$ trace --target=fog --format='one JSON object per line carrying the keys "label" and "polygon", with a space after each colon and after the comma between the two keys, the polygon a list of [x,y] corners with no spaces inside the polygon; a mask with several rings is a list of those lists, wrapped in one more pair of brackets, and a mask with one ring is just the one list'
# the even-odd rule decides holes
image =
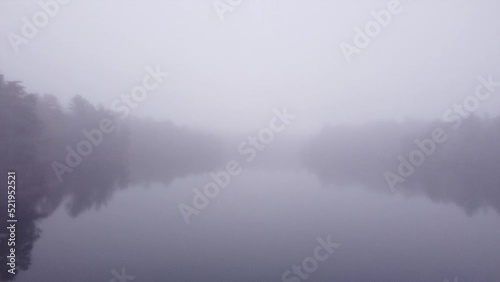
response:
{"label": "fog", "polygon": [[[8,272],[11,252],[3,235],[9,224],[8,189],[1,189],[1,281],[176,281],[483,281],[497,281],[500,244],[500,96],[500,1],[281,1],[277,0],[209,1],[6,1],[0,2],[0,172],[16,172],[15,276]],[[380,15],[389,15],[377,34],[366,38],[364,47],[358,46],[370,22],[374,24]],[[50,15],[43,26],[34,25],[41,10]],[[348,45],[357,50],[346,54]]]}
{"label": "fog", "polygon": [[[361,54],[354,56],[352,64],[347,64],[338,46],[342,41],[352,44],[355,27],[362,27],[371,19],[370,12],[384,9],[389,1],[256,1],[248,0],[227,14],[221,23],[210,1],[150,1],[146,3],[134,1],[73,1],[61,7],[61,11],[26,44],[19,45],[19,53],[14,54],[7,36],[10,32],[21,33],[21,17],[29,17],[40,8],[35,1],[1,1],[0,11],[2,40],[0,57],[2,73],[10,80],[23,80],[30,91],[55,94],[66,104],[73,95],[80,94],[94,102],[107,105],[140,81],[146,65],[158,65],[171,75],[134,113],[170,120],[177,124],[223,131],[241,131],[258,128],[272,107],[286,105],[301,116],[294,129],[304,131],[319,130],[324,123],[364,122],[374,119],[439,118],[444,110],[472,91],[479,75],[498,74],[500,40],[500,19],[495,15],[500,4],[494,1],[401,1],[402,11]],[[481,111],[498,111],[499,101],[482,106]]]}

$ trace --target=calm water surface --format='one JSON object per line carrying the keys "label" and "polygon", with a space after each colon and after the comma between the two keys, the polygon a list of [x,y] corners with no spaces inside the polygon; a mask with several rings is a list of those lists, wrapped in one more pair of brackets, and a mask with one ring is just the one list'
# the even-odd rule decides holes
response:
{"label": "calm water surface", "polygon": [[316,237],[326,238],[330,235],[333,242],[341,244],[325,261],[319,262],[317,270],[311,273],[307,281],[433,281],[440,282],[458,277],[458,281],[500,281],[500,217],[494,209],[485,208],[468,215],[464,209],[452,203],[435,202],[424,196],[407,197],[402,194],[379,193],[363,187],[341,187],[323,184],[315,175],[301,170],[266,170],[248,169],[232,180],[231,184],[198,215],[192,217],[191,225],[186,225],[178,209],[179,203],[190,203],[193,187],[200,187],[209,180],[208,175],[202,174],[178,178],[169,184],[138,184],[117,190],[105,205],[87,210],[76,216],[70,216],[64,203],[50,216],[40,221],[41,236],[36,242],[33,250],[31,267],[19,275],[17,281],[72,281],[77,282],[100,281],[107,282],[113,279],[112,269],[119,271],[125,268],[126,274],[135,276],[136,281],[282,281],[282,273],[312,255],[317,244]]}

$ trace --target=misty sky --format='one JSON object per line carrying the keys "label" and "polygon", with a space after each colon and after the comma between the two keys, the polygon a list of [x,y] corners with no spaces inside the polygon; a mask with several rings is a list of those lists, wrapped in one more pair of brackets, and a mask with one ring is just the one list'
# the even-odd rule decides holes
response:
{"label": "misty sky", "polygon": [[[369,13],[385,8],[388,1],[264,1],[246,0],[220,21],[210,1],[149,1],[146,6],[143,1],[75,1],[61,7],[61,11],[26,45],[21,45],[19,54],[14,53],[7,36],[11,31],[20,34],[23,16],[29,18],[40,9],[36,1],[2,0],[0,4],[0,71],[9,80],[22,80],[28,91],[54,94],[65,103],[74,95],[80,94],[91,101],[108,107],[113,100],[141,82],[146,66],[158,65],[171,76],[143,102],[133,114],[171,120],[180,125],[217,131],[244,132],[265,126],[273,108],[286,106],[298,116],[293,131],[315,131],[325,124],[356,123],[377,119],[440,118],[445,110],[474,92],[478,76],[491,74],[500,78],[500,1],[402,1],[403,12],[393,17],[392,21],[373,42],[348,64],[339,48],[341,42],[353,43],[354,27],[363,27],[372,17]],[[481,106],[481,111],[496,112],[500,103],[499,93]]]}

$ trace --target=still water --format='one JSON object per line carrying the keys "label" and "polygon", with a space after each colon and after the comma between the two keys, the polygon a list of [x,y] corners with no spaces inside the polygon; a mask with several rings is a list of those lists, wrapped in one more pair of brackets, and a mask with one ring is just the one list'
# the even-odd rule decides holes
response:
{"label": "still water", "polygon": [[[288,275],[289,281],[455,281],[500,281],[500,216],[494,208],[486,206],[471,213],[453,201],[434,200],[424,195],[390,194],[352,185],[326,184],[314,174],[302,169],[261,170],[256,168],[243,170],[199,215],[192,216],[190,225],[186,225],[178,207],[180,203],[191,203],[193,188],[200,187],[210,179],[206,173],[177,177],[169,183],[135,183],[115,190],[103,202],[71,216],[68,200],[63,201],[51,215],[38,221],[41,237],[35,242],[31,255],[32,262],[29,268],[18,275],[16,281],[52,282],[57,281],[87,282],[92,281],[171,281],[175,282],[202,281],[215,282],[282,281],[282,274],[294,265],[302,265],[306,258],[312,257],[318,244],[317,237],[340,244],[324,261],[317,261],[317,267],[302,280],[297,274]],[[118,279],[114,274],[123,272],[132,280]]]}

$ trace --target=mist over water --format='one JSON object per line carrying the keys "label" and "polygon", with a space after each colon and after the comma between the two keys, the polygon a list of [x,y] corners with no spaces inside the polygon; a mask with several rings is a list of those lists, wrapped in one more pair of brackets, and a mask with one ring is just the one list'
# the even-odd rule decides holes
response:
{"label": "mist over water", "polygon": [[[498,281],[500,277],[500,114],[499,31],[498,3],[491,1],[240,1],[70,1],[41,0],[0,2],[0,63],[0,173],[16,172],[16,275],[9,273],[8,188],[0,189],[0,280],[28,282],[225,281],[381,281]],[[357,45],[372,21],[387,21],[376,35],[370,36],[364,48]],[[36,13],[42,11],[51,17],[46,26],[36,26]],[[346,55],[346,43],[360,50]],[[16,43],[13,33],[27,38]]]}
{"label": "mist over water", "polygon": [[[488,282],[499,275],[496,265],[500,199],[498,189],[500,182],[497,171],[500,158],[497,145],[500,140],[500,119],[472,117],[418,169],[392,194],[384,177],[384,170],[398,167],[396,156],[412,150],[415,138],[425,139],[430,129],[447,124],[418,122],[383,122],[357,126],[328,127],[309,137],[289,135],[277,136],[275,142],[257,154],[253,162],[245,164],[246,155],[238,154],[236,139],[178,127],[170,123],[136,118],[120,122],[118,130],[105,137],[103,142],[70,173],[65,173],[63,182],[58,181],[50,160],[64,160],[69,151],[58,150],[62,144],[77,144],[80,131],[91,127],[102,116],[115,117],[112,112],[97,108],[80,97],[74,99],[68,111],[58,107],[55,98],[26,95],[22,98],[3,95],[2,112],[17,118],[2,125],[2,132],[21,131],[33,134],[28,138],[21,136],[8,138],[3,155],[25,155],[16,163],[11,161],[9,168],[19,171],[19,186],[26,187],[18,199],[21,229],[17,239],[26,247],[18,255],[25,269],[19,276],[19,281],[99,281],[107,278],[116,265],[123,265],[146,281],[255,281],[256,277],[265,281],[276,281],[284,271],[299,262],[315,248],[315,237],[328,236],[342,245],[313,273],[316,280],[336,279],[342,281],[438,281],[442,276],[459,275],[466,281],[480,278]],[[218,171],[232,158],[242,162],[243,173],[233,177],[229,185],[198,215],[191,215],[190,224],[186,226],[178,203],[192,204],[193,188],[201,188],[211,180],[209,171]],[[78,253],[70,265],[60,266],[57,272],[46,272],[69,253]],[[29,102],[33,103],[22,116],[20,110]],[[3,82],[3,91],[14,84]]]}

